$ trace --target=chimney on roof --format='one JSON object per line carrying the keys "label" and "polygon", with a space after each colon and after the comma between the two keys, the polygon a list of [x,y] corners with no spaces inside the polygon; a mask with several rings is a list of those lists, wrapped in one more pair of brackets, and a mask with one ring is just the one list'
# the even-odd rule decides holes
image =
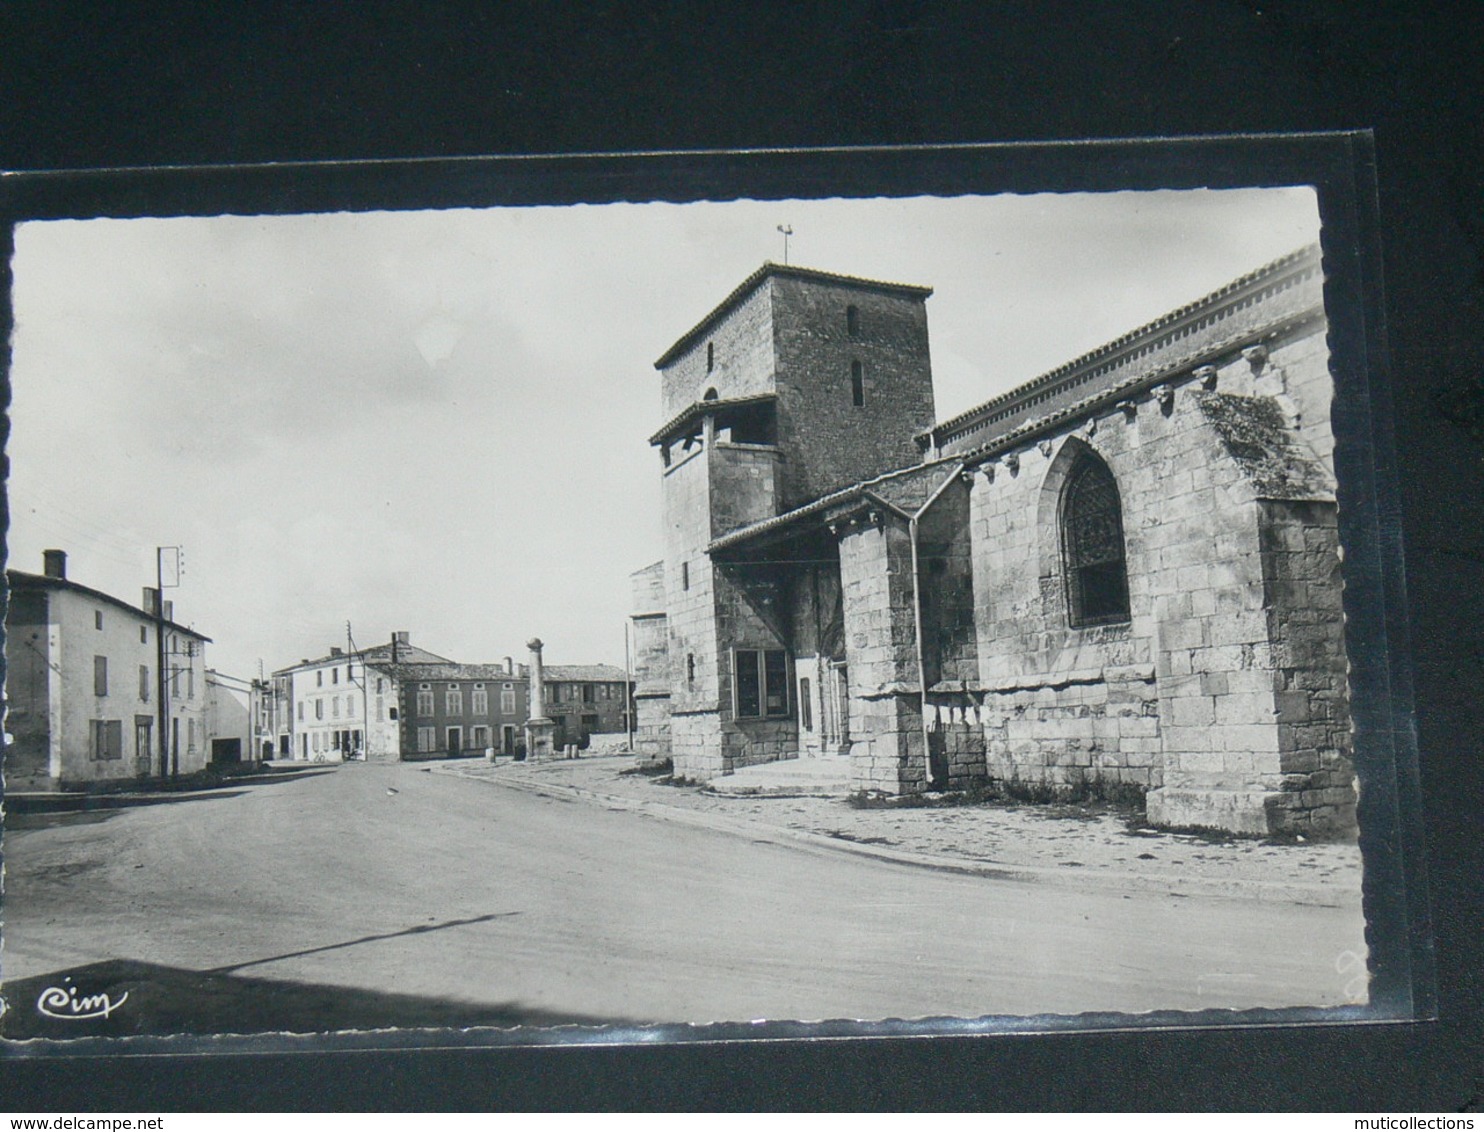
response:
{"label": "chimney on roof", "polygon": [[504,664],[507,675],[514,675],[514,667],[513,658],[507,655],[504,659]]}
{"label": "chimney on roof", "polygon": [[143,587],[142,598],[143,611],[151,616],[158,616],[159,590],[153,587]]}
{"label": "chimney on roof", "polygon": [[163,602],[163,616],[166,621],[173,621],[173,602],[168,600]]}
{"label": "chimney on roof", "polygon": [[44,549],[43,554],[45,576],[62,580],[66,580],[66,563],[67,555],[65,551],[58,549]]}
{"label": "chimney on roof", "polygon": [[340,657],[343,655],[343,651],[340,647],[334,646],[330,646],[330,656],[333,658]]}
{"label": "chimney on roof", "polygon": [[409,631],[395,631],[394,636],[398,644],[406,646],[410,644],[410,635]]}

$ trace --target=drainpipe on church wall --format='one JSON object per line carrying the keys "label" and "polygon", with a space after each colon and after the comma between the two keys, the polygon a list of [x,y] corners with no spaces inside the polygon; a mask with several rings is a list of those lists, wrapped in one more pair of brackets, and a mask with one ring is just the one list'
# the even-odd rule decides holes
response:
{"label": "drainpipe on church wall", "polygon": [[930,738],[926,712],[927,700],[922,621],[922,608],[918,548],[918,520],[928,507],[924,506],[922,510],[910,517],[908,523],[913,594],[914,629],[916,658],[920,697],[920,727],[924,749],[924,778],[925,790],[932,786]]}
{"label": "drainpipe on church wall", "polygon": [[913,595],[914,630],[920,701],[920,725],[924,750],[924,763],[925,785],[931,786],[931,768],[930,735],[926,709],[928,705],[924,652],[922,606],[918,548],[919,521],[934,505],[963,472],[965,465],[960,463],[919,509],[908,517]]}

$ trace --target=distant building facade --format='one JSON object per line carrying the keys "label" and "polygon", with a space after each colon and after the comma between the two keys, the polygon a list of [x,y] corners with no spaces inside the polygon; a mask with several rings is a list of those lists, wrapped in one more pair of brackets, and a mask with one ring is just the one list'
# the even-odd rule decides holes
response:
{"label": "distant building facade", "polygon": [[1143,794],[1155,822],[1250,832],[1334,832],[1353,828],[1354,808],[1322,279],[1318,248],[1299,251],[951,420],[935,424],[925,308],[931,290],[770,264],[748,279],[658,360],[666,422],[651,439],[662,455],[665,559],[634,576],[642,741],[659,753],[667,735],[677,774],[704,780],[782,757],[846,758],[856,788],[900,795],[993,782]]}
{"label": "distant building facade", "polygon": [[[206,635],[174,621],[171,602],[159,610],[157,590],[147,589],[140,607],[68,579],[65,552],[47,549],[43,574],[7,570],[5,774],[8,789],[45,788],[200,771],[208,762]],[[160,658],[162,628],[165,696],[162,745]]]}
{"label": "distant building facade", "polygon": [[[314,761],[337,761],[358,752],[373,760],[409,761],[487,754],[524,756],[524,724],[530,717],[530,681],[527,666],[507,657],[499,664],[461,663],[412,645],[408,632],[397,632],[391,642],[351,653],[334,647],[328,655],[277,670],[263,686],[263,717],[277,727],[275,757]],[[626,731],[625,670],[609,665],[546,666],[547,713],[555,723],[558,745],[587,746],[591,734]]]}
{"label": "distant building facade", "polygon": [[444,758],[493,753],[513,756],[524,752],[523,725],[529,714],[529,683],[525,668],[508,660],[502,665],[453,663],[388,666],[385,671],[396,682],[400,712],[400,757],[405,760]]}
{"label": "distant building facade", "polygon": [[303,761],[336,761],[358,752],[373,758],[399,758],[402,750],[402,729],[399,714],[400,685],[388,669],[452,663],[449,659],[411,645],[408,632],[398,631],[389,642],[352,653],[334,646],[327,655],[274,671],[268,693],[278,737],[276,756]]}
{"label": "distant building facade", "polygon": [[586,749],[593,735],[627,732],[629,725],[629,709],[627,702],[628,676],[623,668],[601,665],[548,665],[544,666],[546,705],[545,715],[554,723],[553,742],[555,747],[575,746]]}
{"label": "distant building facade", "polygon": [[207,703],[206,724],[210,763],[229,764],[255,760],[261,756],[253,753],[253,720],[254,698],[252,685],[246,681],[228,676],[213,669],[206,670]]}

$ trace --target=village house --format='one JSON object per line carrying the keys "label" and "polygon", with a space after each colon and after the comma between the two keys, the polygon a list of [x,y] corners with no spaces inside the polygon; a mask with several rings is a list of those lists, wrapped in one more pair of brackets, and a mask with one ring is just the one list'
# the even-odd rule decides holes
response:
{"label": "village house", "polygon": [[628,677],[624,670],[611,665],[544,665],[546,709],[545,713],[554,723],[553,744],[558,748],[571,745],[586,749],[594,734],[626,733],[629,725],[629,711],[625,701]]}
{"label": "village house", "polygon": [[140,606],[68,579],[66,552],[46,549],[42,575],[7,569],[5,775],[8,790],[47,789],[137,778],[195,773],[208,764],[207,687],[204,648],[211,638],[174,620],[171,601],[159,606],[159,590],[147,588]]}
{"label": "village house", "polygon": [[402,750],[399,711],[400,685],[389,669],[454,663],[446,658],[412,645],[408,631],[397,631],[389,642],[353,652],[332,646],[327,655],[273,671],[269,696],[278,736],[278,756],[303,761],[336,761],[358,752],[373,758],[399,758]]}
{"label": "village house", "polygon": [[896,795],[996,783],[1038,790],[1144,795],[1153,822],[1258,833],[1347,831],[1355,820],[1320,250],[1307,247],[948,421],[935,422],[926,312],[931,289],[766,263],[658,359],[665,423],[651,438],[662,462],[665,558],[634,575],[638,746],[647,759],[673,757],[676,774],[705,781],[774,759],[840,759],[855,789]]}
{"label": "village house", "polygon": [[523,725],[529,714],[527,673],[524,666],[516,666],[509,657],[501,665],[455,663],[386,665],[382,670],[395,684],[400,713],[399,749],[403,760],[455,757],[493,753],[514,756],[524,748]]}
{"label": "village house", "polygon": [[207,695],[206,723],[211,763],[219,764],[238,763],[255,759],[253,740],[254,689],[250,682],[208,668],[205,674]]}

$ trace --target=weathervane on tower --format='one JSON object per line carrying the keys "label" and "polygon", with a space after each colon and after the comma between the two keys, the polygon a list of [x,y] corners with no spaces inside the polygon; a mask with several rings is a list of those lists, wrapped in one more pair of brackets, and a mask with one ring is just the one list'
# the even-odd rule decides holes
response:
{"label": "weathervane on tower", "polygon": [[789,238],[793,233],[792,225],[778,225],[776,230],[784,236],[784,253],[783,260],[785,266],[789,263],[788,253],[788,244]]}

